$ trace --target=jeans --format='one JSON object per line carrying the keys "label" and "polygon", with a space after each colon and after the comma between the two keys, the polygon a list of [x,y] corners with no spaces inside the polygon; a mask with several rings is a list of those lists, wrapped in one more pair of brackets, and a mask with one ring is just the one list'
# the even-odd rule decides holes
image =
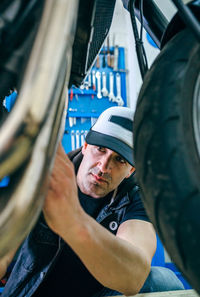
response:
{"label": "jeans", "polygon": [[[145,282],[141,290],[140,289],[140,293],[155,292],[169,291],[178,290],[183,290],[184,288],[183,284],[182,283],[178,278],[173,271],[167,268],[163,267],[151,267],[151,269],[150,273]],[[122,295],[122,294],[116,291],[106,288],[105,288],[91,297],[115,296],[118,295]]]}

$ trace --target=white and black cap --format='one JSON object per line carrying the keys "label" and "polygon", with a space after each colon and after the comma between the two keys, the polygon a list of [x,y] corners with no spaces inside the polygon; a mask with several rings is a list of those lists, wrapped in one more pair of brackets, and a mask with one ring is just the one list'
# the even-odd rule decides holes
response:
{"label": "white and black cap", "polygon": [[110,149],[116,152],[120,155],[132,165],[134,166],[133,153],[133,121],[134,111],[127,107],[110,107],[103,112],[99,117],[95,124],[91,128],[88,133],[86,137],[86,141],[88,144],[105,147]]}

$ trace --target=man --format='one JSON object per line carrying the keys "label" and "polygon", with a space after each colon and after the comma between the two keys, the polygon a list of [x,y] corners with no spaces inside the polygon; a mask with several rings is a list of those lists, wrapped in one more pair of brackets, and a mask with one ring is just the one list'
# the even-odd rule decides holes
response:
{"label": "man", "polygon": [[[145,213],[134,178],[134,167],[132,138],[133,110],[123,107],[112,107],[103,112],[86,137],[86,141],[82,148],[70,153],[68,158],[60,145],[58,149],[48,191],[43,210],[43,214],[34,228],[23,244],[19,257],[5,288],[3,296],[59,297],[66,296],[73,297],[100,296],[107,291],[107,295],[117,294],[134,295],[140,291],[150,272],[151,261],[156,249],[156,237],[155,232]],[[107,287],[111,290],[103,289]]]}

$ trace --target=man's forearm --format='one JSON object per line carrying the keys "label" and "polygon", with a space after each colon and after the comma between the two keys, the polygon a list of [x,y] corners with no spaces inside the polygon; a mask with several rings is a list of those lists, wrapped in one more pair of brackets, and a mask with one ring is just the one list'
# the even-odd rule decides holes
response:
{"label": "man's forearm", "polygon": [[150,271],[150,263],[143,251],[127,241],[115,236],[99,224],[87,214],[83,213],[80,223],[70,230],[70,233],[66,228],[66,233],[61,234],[63,238],[77,254],[87,268],[96,279],[105,286],[121,292],[126,295],[131,295],[135,294],[139,291]]}

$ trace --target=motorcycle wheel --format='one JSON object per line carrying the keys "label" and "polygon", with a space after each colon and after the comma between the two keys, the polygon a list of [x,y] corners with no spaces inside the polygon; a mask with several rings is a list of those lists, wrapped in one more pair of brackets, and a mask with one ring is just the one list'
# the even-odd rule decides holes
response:
{"label": "motorcycle wheel", "polygon": [[137,177],[141,190],[143,202],[149,216],[167,251],[176,265],[194,289],[200,293],[200,259],[199,255],[200,247],[200,45],[191,32],[186,29],[176,35],[163,49],[146,75],[138,100],[134,122],[134,149]]}

